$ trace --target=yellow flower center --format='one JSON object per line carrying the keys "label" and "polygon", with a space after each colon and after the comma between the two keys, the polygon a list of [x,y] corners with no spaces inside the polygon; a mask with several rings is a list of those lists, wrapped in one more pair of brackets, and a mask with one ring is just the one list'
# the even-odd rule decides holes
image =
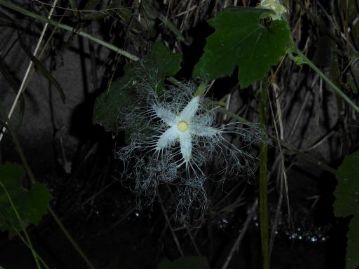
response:
{"label": "yellow flower center", "polygon": [[184,132],[188,130],[189,126],[189,124],[185,121],[179,121],[177,125],[177,128],[182,132]]}

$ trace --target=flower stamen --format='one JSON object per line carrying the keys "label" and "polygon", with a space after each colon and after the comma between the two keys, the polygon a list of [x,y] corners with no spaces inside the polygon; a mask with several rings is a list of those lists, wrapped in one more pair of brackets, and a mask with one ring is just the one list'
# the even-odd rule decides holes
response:
{"label": "flower stamen", "polygon": [[177,125],[178,130],[182,132],[186,132],[189,128],[189,125],[187,121],[182,121],[184,120],[180,121],[179,121]]}

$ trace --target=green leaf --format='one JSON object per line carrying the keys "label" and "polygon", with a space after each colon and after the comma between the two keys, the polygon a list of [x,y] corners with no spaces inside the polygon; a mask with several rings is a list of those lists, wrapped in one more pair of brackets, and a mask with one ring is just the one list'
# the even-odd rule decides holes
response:
{"label": "green leaf", "polygon": [[159,265],[159,269],[194,269],[209,269],[209,266],[207,261],[205,257],[195,256],[190,256],[186,257],[183,257],[176,260],[172,262],[167,260],[163,260]]}
{"label": "green leaf", "polygon": [[156,91],[162,91],[163,82],[166,77],[173,76],[177,73],[181,66],[182,55],[178,53],[173,53],[166,47],[160,43],[155,43],[151,51],[142,61],[128,64],[124,67],[124,75],[120,78],[112,83],[108,91],[99,96],[96,100],[94,118],[94,122],[103,126],[106,131],[110,131],[117,132],[119,120],[118,118],[120,110],[138,103],[139,98],[137,88],[144,82],[151,86]]}
{"label": "green leaf", "polygon": [[349,228],[347,246],[347,260],[346,269],[355,269],[359,264],[359,193],[359,151],[346,157],[343,162],[337,170],[336,175],[338,179],[338,184],[335,191],[336,200],[334,204],[335,215],[339,217],[346,217],[350,215],[354,215],[351,221]]}
{"label": "green leaf", "polygon": [[336,175],[338,179],[338,183],[337,187],[335,191],[336,200],[334,205],[335,215],[345,217],[351,214],[359,214],[359,156],[359,152],[355,152],[345,158],[343,162],[337,170]]}
{"label": "green leaf", "polygon": [[119,111],[129,103],[133,102],[134,96],[131,96],[132,88],[131,86],[135,86],[137,84],[134,79],[133,85],[129,85],[131,76],[132,75],[128,75],[131,73],[131,68],[125,68],[125,75],[121,78],[113,82],[107,92],[102,94],[96,99],[94,115],[94,122],[104,127],[106,131],[115,131],[117,130]]}
{"label": "green leaf", "polygon": [[270,69],[272,65],[277,64],[280,58],[285,55],[291,43],[290,31],[287,22],[282,20],[268,21],[265,23],[267,17],[271,14],[269,10],[254,8],[238,8],[224,10],[213,19],[209,20],[209,24],[215,28],[215,32],[208,37],[203,54],[196,66],[195,65],[193,76],[208,80],[215,79],[231,75],[237,65],[239,68],[238,76],[241,87],[244,88],[256,81],[262,79]]}
{"label": "green leaf", "polygon": [[[9,231],[13,232],[14,229],[19,230],[26,227],[31,224],[38,224],[47,212],[47,210],[51,196],[45,185],[40,183],[32,184],[31,189],[27,190],[22,187],[22,180],[24,176],[24,171],[21,166],[14,164],[5,164],[0,166],[0,231]],[[17,214],[18,213],[21,220],[21,224]]]}
{"label": "green leaf", "polygon": [[156,71],[158,72],[157,76],[162,79],[168,76],[173,76],[180,70],[182,59],[182,55],[179,53],[173,53],[166,47],[162,43],[156,42],[153,47],[149,56],[145,58],[144,63],[145,67],[155,72]]}

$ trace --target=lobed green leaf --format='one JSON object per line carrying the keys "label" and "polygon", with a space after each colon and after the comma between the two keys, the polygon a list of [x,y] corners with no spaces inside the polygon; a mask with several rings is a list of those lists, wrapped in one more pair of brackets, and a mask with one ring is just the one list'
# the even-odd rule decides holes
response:
{"label": "lobed green leaf", "polygon": [[223,11],[209,21],[210,25],[215,28],[215,32],[208,37],[203,54],[194,69],[193,76],[208,80],[215,79],[231,75],[238,65],[238,76],[241,87],[244,88],[258,80],[262,79],[270,69],[272,65],[277,64],[280,58],[285,55],[291,43],[290,31],[287,22],[283,20],[270,21],[267,17],[271,14],[269,10],[254,8],[231,8]]}
{"label": "lobed green leaf", "polygon": [[[14,229],[19,230],[26,227],[31,224],[39,224],[42,218],[47,212],[47,210],[51,197],[50,193],[44,184],[38,183],[32,184],[31,188],[28,190],[22,187],[22,180],[25,174],[23,169],[21,166],[14,164],[5,164],[0,166],[0,231],[14,231]],[[20,219],[20,221],[17,215],[18,212]]]}

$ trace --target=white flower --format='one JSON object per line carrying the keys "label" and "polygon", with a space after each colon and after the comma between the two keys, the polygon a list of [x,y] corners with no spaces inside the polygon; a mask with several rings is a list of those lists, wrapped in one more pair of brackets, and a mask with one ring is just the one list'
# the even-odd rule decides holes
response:
{"label": "white flower", "polygon": [[168,127],[158,139],[155,149],[157,152],[161,152],[171,147],[178,142],[180,146],[180,152],[182,157],[182,161],[179,166],[183,164],[189,165],[192,159],[193,145],[193,141],[198,137],[203,137],[212,138],[216,136],[220,133],[220,130],[212,127],[208,125],[208,118],[197,115],[197,111],[199,110],[200,100],[201,97],[195,95],[177,116],[176,113],[157,104],[153,105],[152,107],[157,117],[161,119]]}
{"label": "white flower", "polygon": [[[153,150],[158,160],[165,158],[176,163],[179,173],[185,172],[187,178],[201,177],[205,176],[204,170],[209,162],[216,159],[216,164],[221,172],[232,174],[246,172],[252,173],[255,169],[255,158],[250,153],[249,148],[253,143],[257,143],[262,140],[262,133],[256,124],[240,122],[232,122],[228,124],[216,125],[215,120],[217,107],[213,109],[213,101],[201,96],[192,96],[196,88],[191,85],[184,85],[183,88],[177,88],[169,89],[164,96],[155,97],[153,100],[149,110],[146,114],[151,119],[150,124],[154,134],[143,140],[144,148],[148,148]],[[232,135],[239,139],[240,147],[229,141]],[[183,164],[186,168],[184,171],[180,169]]]}
{"label": "white flower", "polygon": [[[128,145],[120,149],[117,155],[125,164],[124,173],[126,177],[134,179],[134,188],[138,193],[149,195],[155,193],[159,184],[166,183],[176,186],[179,202],[178,206],[183,209],[192,207],[196,204],[201,207],[206,203],[204,185],[209,173],[234,174],[246,174],[254,172],[256,159],[251,153],[249,146],[262,140],[262,134],[256,124],[240,122],[223,123],[219,125],[215,121],[217,113],[212,100],[193,95],[196,89],[193,84],[180,84],[175,87],[169,88],[160,94],[145,84],[143,88],[139,88],[139,96],[147,98],[139,98],[137,104],[129,104],[128,108],[119,115],[123,129],[128,131]],[[231,138],[236,138],[232,144]]]}
{"label": "white flower", "polygon": [[177,200],[176,211],[178,216],[188,216],[193,209],[203,211],[207,204],[205,185],[209,174],[235,175],[242,174],[251,174],[256,168],[256,160],[250,149],[250,145],[263,141],[262,133],[256,124],[245,122],[235,122],[216,124],[217,111],[212,100],[201,96],[193,96],[196,88],[193,84],[185,84],[179,83],[174,87],[169,87],[159,94],[149,84],[144,83],[143,87],[137,88],[138,102],[122,108],[119,117],[122,129],[127,131],[127,145],[121,148],[117,153],[117,157],[123,161],[124,165],[123,174],[129,179],[130,187],[144,198],[139,199],[141,205],[152,202],[160,184],[164,183],[174,186],[174,193]]}

